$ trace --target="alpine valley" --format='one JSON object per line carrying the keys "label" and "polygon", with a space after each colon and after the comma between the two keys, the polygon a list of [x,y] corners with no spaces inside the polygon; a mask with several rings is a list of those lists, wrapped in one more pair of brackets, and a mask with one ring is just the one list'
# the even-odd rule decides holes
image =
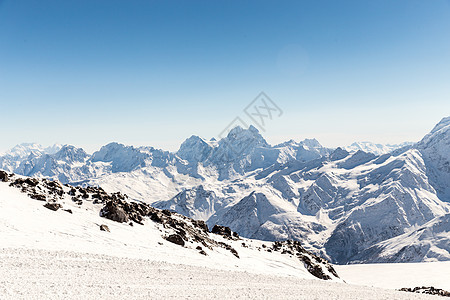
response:
{"label": "alpine valley", "polygon": [[334,149],[324,148],[315,138],[297,142],[293,140],[270,146],[255,127],[232,129],[226,137],[218,141],[192,136],[183,142],[178,151],[174,153],[148,147],[134,147],[112,142],[91,155],[80,148],[68,145],[44,148],[36,144],[22,144],[0,156],[0,169],[23,176],[57,180],[64,184],[83,187],[100,187],[108,193],[122,192],[132,201],[149,204],[155,208],[169,210],[193,219],[202,220],[211,228],[216,224],[230,227],[242,237],[268,241],[297,240],[307,250],[338,264],[382,262],[414,262],[450,260],[450,116],[441,120],[419,143],[384,146],[367,143],[356,143],[351,146]]}

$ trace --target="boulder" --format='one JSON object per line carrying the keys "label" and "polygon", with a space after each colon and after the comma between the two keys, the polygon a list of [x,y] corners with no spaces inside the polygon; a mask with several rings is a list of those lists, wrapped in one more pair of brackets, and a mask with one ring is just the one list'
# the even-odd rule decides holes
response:
{"label": "boulder", "polygon": [[209,229],[206,223],[202,220],[193,220],[192,223],[195,227],[199,228],[206,232],[209,232]]}
{"label": "boulder", "polygon": [[103,231],[110,232],[110,230],[108,226],[104,224],[100,225],[100,230]]}
{"label": "boulder", "polygon": [[183,239],[180,235],[176,234],[172,234],[165,238],[168,241],[178,245],[183,246],[185,245],[185,243]]}
{"label": "boulder", "polygon": [[211,233],[222,235],[227,237],[231,237],[232,236],[232,232],[230,228],[228,227],[219,225],[215,225],[211,231]]}
{"label": "boulder", "polygon": [[53,210],[51,211],[56,211],[60,208],[63,207],[58,203],[47,203],[43,206],[46,207],[48,209]]}
{"label": "boulder", "polygon": [[9,180],[9,178],[8,173],[4,172],[5,171],[0,171],[0,181],[3,182],[8,182]]}
{"label": "boulder", "polygon": [[109,201],[102,209],[100,212],[100,216],[105,217],[111,220],[122,223],[124,222],[128,222],[128,217],[124,210],[119,206],[115,203],[111,201]]}

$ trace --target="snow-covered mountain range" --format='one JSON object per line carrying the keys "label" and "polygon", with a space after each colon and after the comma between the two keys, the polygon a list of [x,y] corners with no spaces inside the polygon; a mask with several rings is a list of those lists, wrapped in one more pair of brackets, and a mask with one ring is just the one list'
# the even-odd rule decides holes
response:
{"label": "snow-covered mountain range", "polygon": [[365,152],[372,153],[376,155],[381,155],[390,153],[394,151],[395,150],[412,146],[415,143],[411,142],[406,142],[398,144],[378,144],[370,142],[364,141],[366,142],[356,142],[352,144],[349,146],[345,147],[346,150],[350,152],[355,152],[361,150]]}
{"label": "snow-covered mountain range", "polygon": [[271,147],[254,126],[247,129],[236,127],[224,138],[218,141],[210,141],[197,136],[190,137],[173,153],[149,147],[136,147],[110,143],[91,155],[79,148],[67,145],[55,150],[27,151],[26,145],[16,156],[13,151],[0,158],[0,169],[27,176],[49,178],[81,186],[100,186],[109,192],[119,191],[127,194],[131,199],[142,200],[158,208],[173,210],[188,217],[204,220],[210,226],[216,224],[228,226],[242,236],[266,240],[292,239],[301,241],[304,247],[337,263],[450,260],[450,235],[448,225],[448,216],[450,212],[450,116],[440,121],[430,133],[417,143],[381,148],[366,144],[354,144],[356,147],[331,149],[322,147],[317,140],[310,139],[299,142],[290,141]]}

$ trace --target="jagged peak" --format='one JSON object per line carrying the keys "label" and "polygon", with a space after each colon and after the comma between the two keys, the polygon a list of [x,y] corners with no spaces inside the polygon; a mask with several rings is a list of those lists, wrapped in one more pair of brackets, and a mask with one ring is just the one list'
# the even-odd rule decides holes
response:
{"label": "jagged peak", "polygon": [[244,132],[249,132],[254,134],[255,135],[260,135],[259,130],[255,127],[252,125],[248,126],[250,127],[246,129],[241,127],[240,125],[237,125],[229,131],[228,135],[227,135],[228,137],[240,134]]}
{"label": "jagged peak", "polygon": [[177,153],[179,157],[188,161],[197,161],[197,162],[205,160],[209,155],[214,147],[211,144],[211,143],[200,137],[195,135],[193,135],[185,140],[181,145]]}
{"label": "jagged peak", "polygon": [[450,138],[450,117],[444,117],[439,123],[435,125],[431,132],[426,135],[422,140],[417,143],[415,147],[420,148],[418,149],[423,149],[430,146],[432,144],[437,143],[443,140],[446,140]]}
{"label": "jagged peak", "polygon": [[241,126],[237,126],[232,129],[228,134],[226,138],[222,139],[222,140],[226,139],[227,141],[244,140],[252,140],[256,141],[258,145],[269,146],[269,145],[262,135],[259,132],[257,128],[252,125],[249,125],[251,126],[247,129],[242,128]]}
{"label": "jagged peak", "polygon": [[299,145],[298,144],[295,140],[291,139],[285,142],[283,142],[274,146],[274,148],[290,147],[294,147]]}
{"label": "jagged peak", "polygon": [[321,148],[323,147],[319,142],[318,140],[314,138],[310,139],[307,138],[305,139],[298,144],[300,144],[306,146],[310,148]]}
{"label": "jagged peak", "polygon": [[128,157],[134,153],[134,154],[139,153],[143,155],[145,154],[140,151],[140,150],[132,146],[127,146],[123,144],[116,142],[111,142],[106,145],[101,147],[98,151],[94,152],[91,158],[92,161],[109,161],[117,159],[121,160],[120,156],[125,154],[126,152]]}
{"label": "jagged peak", "polygon": [[434,133],[440,130],[445,127],[450,126],[450,115],[449,117],[445,117],[437,124],[435,126],[431,131],[430,133]]}
{"label": "jagged peak", "polygon": [[181,145],[180,148],[184,146],[183,145],[188,145],[199,143],[209,145],[209,142],[205,140],[206,139],[200,137],[196,135],[192,135],[184,141]]}
{"label": "jagged peak", "polygon": [[350,153],[346,150],[340,147],[338,147],[331,153],[330,158],[332,161],[337,160],[343,159],[343,158],[347,157]]}
{"label": "jagged peak", "polygon": [[58,160],[71,161],[83,161],[90,156],[81,148],[78,148],[72,145],[63,145],[59,151],[52,155],[49,156],[51,156]]}

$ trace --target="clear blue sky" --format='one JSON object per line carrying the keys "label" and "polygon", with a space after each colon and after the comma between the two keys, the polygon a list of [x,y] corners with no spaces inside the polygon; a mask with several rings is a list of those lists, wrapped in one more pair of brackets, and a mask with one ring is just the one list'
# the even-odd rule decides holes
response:
{"label": "clear blue sky", "polygon": [[443,117],[450,115],[450,0],[413,1],[172,1],[61,0],[0,0],[0,96],[2,128],[0,135],[0,152],[20,142],[33,141],[47,145],[55,142],[75,144],[91,151],[110,141],[175,150],[186,137],[196,134],[209,138],[218,135],[260,91],[265,91],[284,111],[284,115],[267,125],[265,135],[269,142],[275,143],[292,138],[297,140],[314,136],[325,146],[337,146],[363,140],[386,143],[418,140]]}

